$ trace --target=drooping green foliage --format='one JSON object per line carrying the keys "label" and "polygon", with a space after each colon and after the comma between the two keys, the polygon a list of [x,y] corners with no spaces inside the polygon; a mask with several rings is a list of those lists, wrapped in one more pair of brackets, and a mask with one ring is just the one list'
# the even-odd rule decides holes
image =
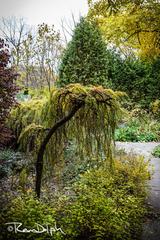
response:
{"label": "drooping green foliage", "polygon": [[120,107],[117,98],[122,94],[109,89],[105,89],[101,86],[97,87],[89,86],[91,87],[84,87],[79,84],[70,84],[64,88],[54,89],[49,99],[39,100],[32,100],[22,104],[12,111],[10,119],[10,124],[17,135],[21,150],[27,150],[35,152],[46,133],[57,121],[65,116],[76,103],[83,102],[83,106],[67,124],[56,131],[56,133],[51,138],[46,150],[45,157],[48,163],[57,163],[64,159],[64,150],[67,145],[69,140],[74,140],[77,147],[77,152],[82,160],[86,156],[96,156],[97,160],[101,159],[105,159],[110,155],[114,136],[114,132],[117,121],[118,115],[120,112]]}
{"label": "drooping green foliage", "polygon": [[11,115],[8,121],[11,128],[13,129],[16,136],[17,137],[19,137],[23,130],[31,124],[36,124],[40,125],[43,121],[43,125],[46,125],[44,124],[45,120],[45,116],[47,114],[42,112],[44,111],[47,110],[46,104],[47,104],[48,99],[44,97],[43,99],[32,99],[26,102],[21,102],[16,108],[12,110]]}
{"label": "drooping green foliage", "polygon": [[69,83],[80,83],[84,85],[92,84],[93,85],[99,85],[108,86],[108,63],[106,51],[106,45],[96,24],[88,22],[85,18],[81,18],[80,23],[76,27],[72,39],[69,43],[64,53],[61,64],[59,70],[59,85],[63,86]]}

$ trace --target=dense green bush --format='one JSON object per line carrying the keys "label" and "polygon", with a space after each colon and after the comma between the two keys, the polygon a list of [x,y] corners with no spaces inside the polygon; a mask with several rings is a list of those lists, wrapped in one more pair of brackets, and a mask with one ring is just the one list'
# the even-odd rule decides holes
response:
{"label": "dense green bush", "polygon": [[127,127],[117,129],[116,132],[115,136],[115,140],[120,141],[125,141],[142,142],[146,142],[157,141],[159,140],[159,136],[155,133],[150,131],[149,133],[147,130],[145,130],[141,131],[140,126],[139,127],[131,126],[125,126]]}
{"label": "dense green bush", "polygon": [[[21,233],[19,232],[15,233],[15,231],[8,231],[7,227],[9,226],[13,226],[13,224],[6,225],[5,223],[13,222],[17,222],[22,223],[22,226],[18,229],[22,230],[26,228],[29,229],[34,229],[38,230],[38,228],[36,224],[39,224],[45,228],[49,227],[49,230],[52,226],[54,228],[56,223],[55,216],[55,210],[47,205],[48,204],[43,203],[31,195],[22,195],[21,197],[17,197],[13,199],[9,206],[8,205],[7,211],[2,214],[1,219],[3,226],[2,233],[0,239],[10,240],[11,239],[15,240],[20,239],[37,240],[50,239],[57,240],[61,239],[61,237],[62,233],[59,231],[55,232],[54,231],[52,235],[45,232],[40,234],[36,233]],[[43,228],[39,226],[41,232]]]}
{"label": "dense green bush", "polygon": [[160,95],[160,58],[155,59],[153,62],[148,62],[142,61],[133,57],[128,57],[123,58],[121,53],[114,50],[109,50],[107,54],[108,55],[109,63],[108,78],[112,84],[112,88],[116,90],[125,91],[128,95],[131,98],[132,102],[139,103],[142,107],[147,108],[149,107],[150,103],[155,101]]}
{"label": "dense green bush", "polygon": [[142,158],[138,158],[130,157],[129,159],[124,157],[123,160],[117,161],[115,163],[115,173],[111,173],[103,167],[86,171],[86,173],[82,175],[79,181],[74,184],[73,190],[75,194],[70,199],[69,203],[65,208],[65,212],[63,220],[64,227],[67,234],[66,239],[105,239],[109,240],[114,239],[135,239],[141,228],[141,221],[145,211],[144,207],[145,189],[145,182],[149,175],[148,174],[147,169],[148,165],[144,162]]}

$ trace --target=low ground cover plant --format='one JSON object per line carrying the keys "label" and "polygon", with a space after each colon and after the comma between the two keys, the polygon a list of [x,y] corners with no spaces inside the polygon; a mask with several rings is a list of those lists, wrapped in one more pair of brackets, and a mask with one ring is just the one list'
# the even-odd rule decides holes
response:
{"label": "low ground cover plant", "polygon": [[160,124],[157,119],[153,119],[152,115],[147,116],[149,115],[148,114],[142,110],[138,109],[139,110],[134,109],[129,115],[127,120],[116,129],[115,136],[115,140],[118,141],[125,141],[140,142],[144,142],[159,141],[160,139]]}
{"label": "low ground cover plant", "polygon": [[0,150],[0,179],[4,178],[5,177],[9,176],[14,172],[12,171],[19,172],[23,169],[24,165],[25,167],[25,162],[26,158],[24,154],[20,152],[15,152],[14,150],[7,148],[6,149]]}

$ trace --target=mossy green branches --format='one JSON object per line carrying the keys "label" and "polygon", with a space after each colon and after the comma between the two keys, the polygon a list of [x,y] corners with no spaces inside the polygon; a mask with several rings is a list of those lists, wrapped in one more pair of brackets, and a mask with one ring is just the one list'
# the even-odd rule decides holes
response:
{"label": "mossy green branches", "polygon": [[45,120],[46,115],[48,100],[46,97],[41,98],[43,99],[35,99],[24,102],[21,102],[17,107],[12,110],[8,121],[8,124],[13,131],[17,138],[18,138],[23,130],[29,125],[34,123],[36,124],[45,126],[46,124],[46,118]]}
{"label": "mossy green branches", "polygon": [[64,86],[70,83],[80,83],[84,85],[88,85],[88,84],[108,86],[108,66],[107,47],[97,26],[95,23],[88,22],[85,18],[81,18],[80,23],[76,27],[74,31],[72,39],[69,43],[64,53],[62,58],[62,62],[59,69],[59,78],[60,78],[59,82],[60,86]]}
{"label": "mossy green branches", "polygon": [[[118,102],[119,92],[114,92],[109,89],[105,89],[101,86],[95,87],[93,86],[85,87],[79,84],[71,84],[63,88],[61,88],[53,91],[50,98],[42,104],[40,110],[37,102],[38,107],[37,111],[34,110],[36,105],[31,106],[26,103],[16,109],[11,118],[13,123],[15,120],[15,115],[17,119],[16,125],[23,126],[21,132],[18,132],[20,145],[25,145],[26,150],[33,149],[35,152],[37,148],[37,144],[41,145],[39,149],[44,148],[42,153],[41,151],[41,156],[44,154],[45,159],[48,164],[53,166],[64,159],[64,150],[67,146],[69,140],[75,140],[78,157],[83,160],[86,157],[96,157],[98,161],[104,159],[111,160],[111,154],[112,144],[114,140],[114,133],[118,117],[120,113],[120,107]],[[23,112],[23,118],[20,112],[16,114],[16,111],[20,111],[21,108]],[[113,161],[105,161],[110,165]],[[24,124],[24,119],[26,120],[27,124]],[[39,136],[40,140],[36,140]],[[33,141],[35,138],[35,144]],[[27,147],[31,145],[31,148]],[[24,106],[26,104],[26,109]]]}
{"label": "mossy green branches", "polygon": [[25,151],[30,152],[34,151],[36,153],[38,151],[38,147],[42,138],[44,137],[44,132],[45,128],[41,125],[38,125],[34,123],[32,123],[27,126],[22,131],[18,139],[19,147],[21,151]]}
{"label": "mossy green branches", "polygon": [[[107,139],[109,139],[109,143],[113,138],[113,135],[116,122],[118,106],[116,99],[116,94],[110,90],[104,89],[101,87],[83,87],[79,84],[72,84],[68,86],[59,90],[52,95],[51,100],[50,108],[51,123],[49,123],[53,125],[53,118],[56,123],[60,119],[61,119],[71,110],[73,106],[82,102],[84,104],[78,112],[77,112],[72,121],[71,121],[66,125],[65,129],[61,128],[61,139],[64,138],[71,139],[76,137],[77,145],[82,155],[84,150],[87,154],[99,152],[100,146],[104,140],[105,144]],[[57,135],[57,141],[60,134],[58,130]],[[63,141],[65,144],[65,139]],[[98,143],[101,142],[101,144]]]}

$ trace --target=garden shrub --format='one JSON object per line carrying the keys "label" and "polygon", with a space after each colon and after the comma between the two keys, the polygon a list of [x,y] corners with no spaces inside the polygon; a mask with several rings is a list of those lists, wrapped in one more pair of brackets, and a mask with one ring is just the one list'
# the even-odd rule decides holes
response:
{"label": "garden shrub", "polygon": [[144,201],[146,193],[145,190],[145,183],[149,176],[148,173],[148,163],[145,163],[143,158],[138,158],[130,157],[129,160],[126,156],[122,161],[118,159],[115,163],[115,172],[113,173],[109,172],[105,167],[101,167],[89,170],[82,174],[80,180],[74,184],[73,190],[75,194],[70,197],[69,205],[66,205],[64,217],[62,223],[67,234],[66,239],[104,239],[108,240],[117,239],[133,239],[137,239],[138,234],[140,234],[142,220],[145,212]]}
{"label": "garden shrub", "polygon": [[48,111],[47,105],[48,99],[45,97],[41,98],[43,99],[32,99],[26,102],[22,102],[15,108],[11,111],[10,117],[8,120],[8,125],[13,131],[17,138],[19,137],[22,131],[23,130],[31,124],[35,124],[39,125],[43,123],[45,126],[45,120],[46,114],[45,110]]}
{"label": "garden shrub", "polygon": [[[38,229],[36,223],[39,224],[45,228],[46,228],[47,224],[49,228],[57,226],[55,218],[55,210],[52,208],[47,205],[49,204],[43,203],[31,195],[23,195],[17,197],[13,199],[9,206],[7,207],[7,211],[4,211],[1,217],[1,218],[3,225],[2,234],[0,238],[0,239],[9,240],[11,239],[16,240],[24,239],[33,240],[41,240],[45,239],[47,240],[51,239],[56,240],[60,240],[61,238],[62,233],[59,231],[55,232],[54,231],[52,237],[50,234],[46,233],[40,233],[42,234],[34,233],[19,233],[21,232],[16,233],[13,231],[8,231],[7,227],[10,226],[14,226],[10,224],[8,225],[4,224],[6,223],[13,222],[18,222],[23,224],[20,228],[22,231],[24,228],[31,229]],[[39,230],[42,230],[41,226]]]}

